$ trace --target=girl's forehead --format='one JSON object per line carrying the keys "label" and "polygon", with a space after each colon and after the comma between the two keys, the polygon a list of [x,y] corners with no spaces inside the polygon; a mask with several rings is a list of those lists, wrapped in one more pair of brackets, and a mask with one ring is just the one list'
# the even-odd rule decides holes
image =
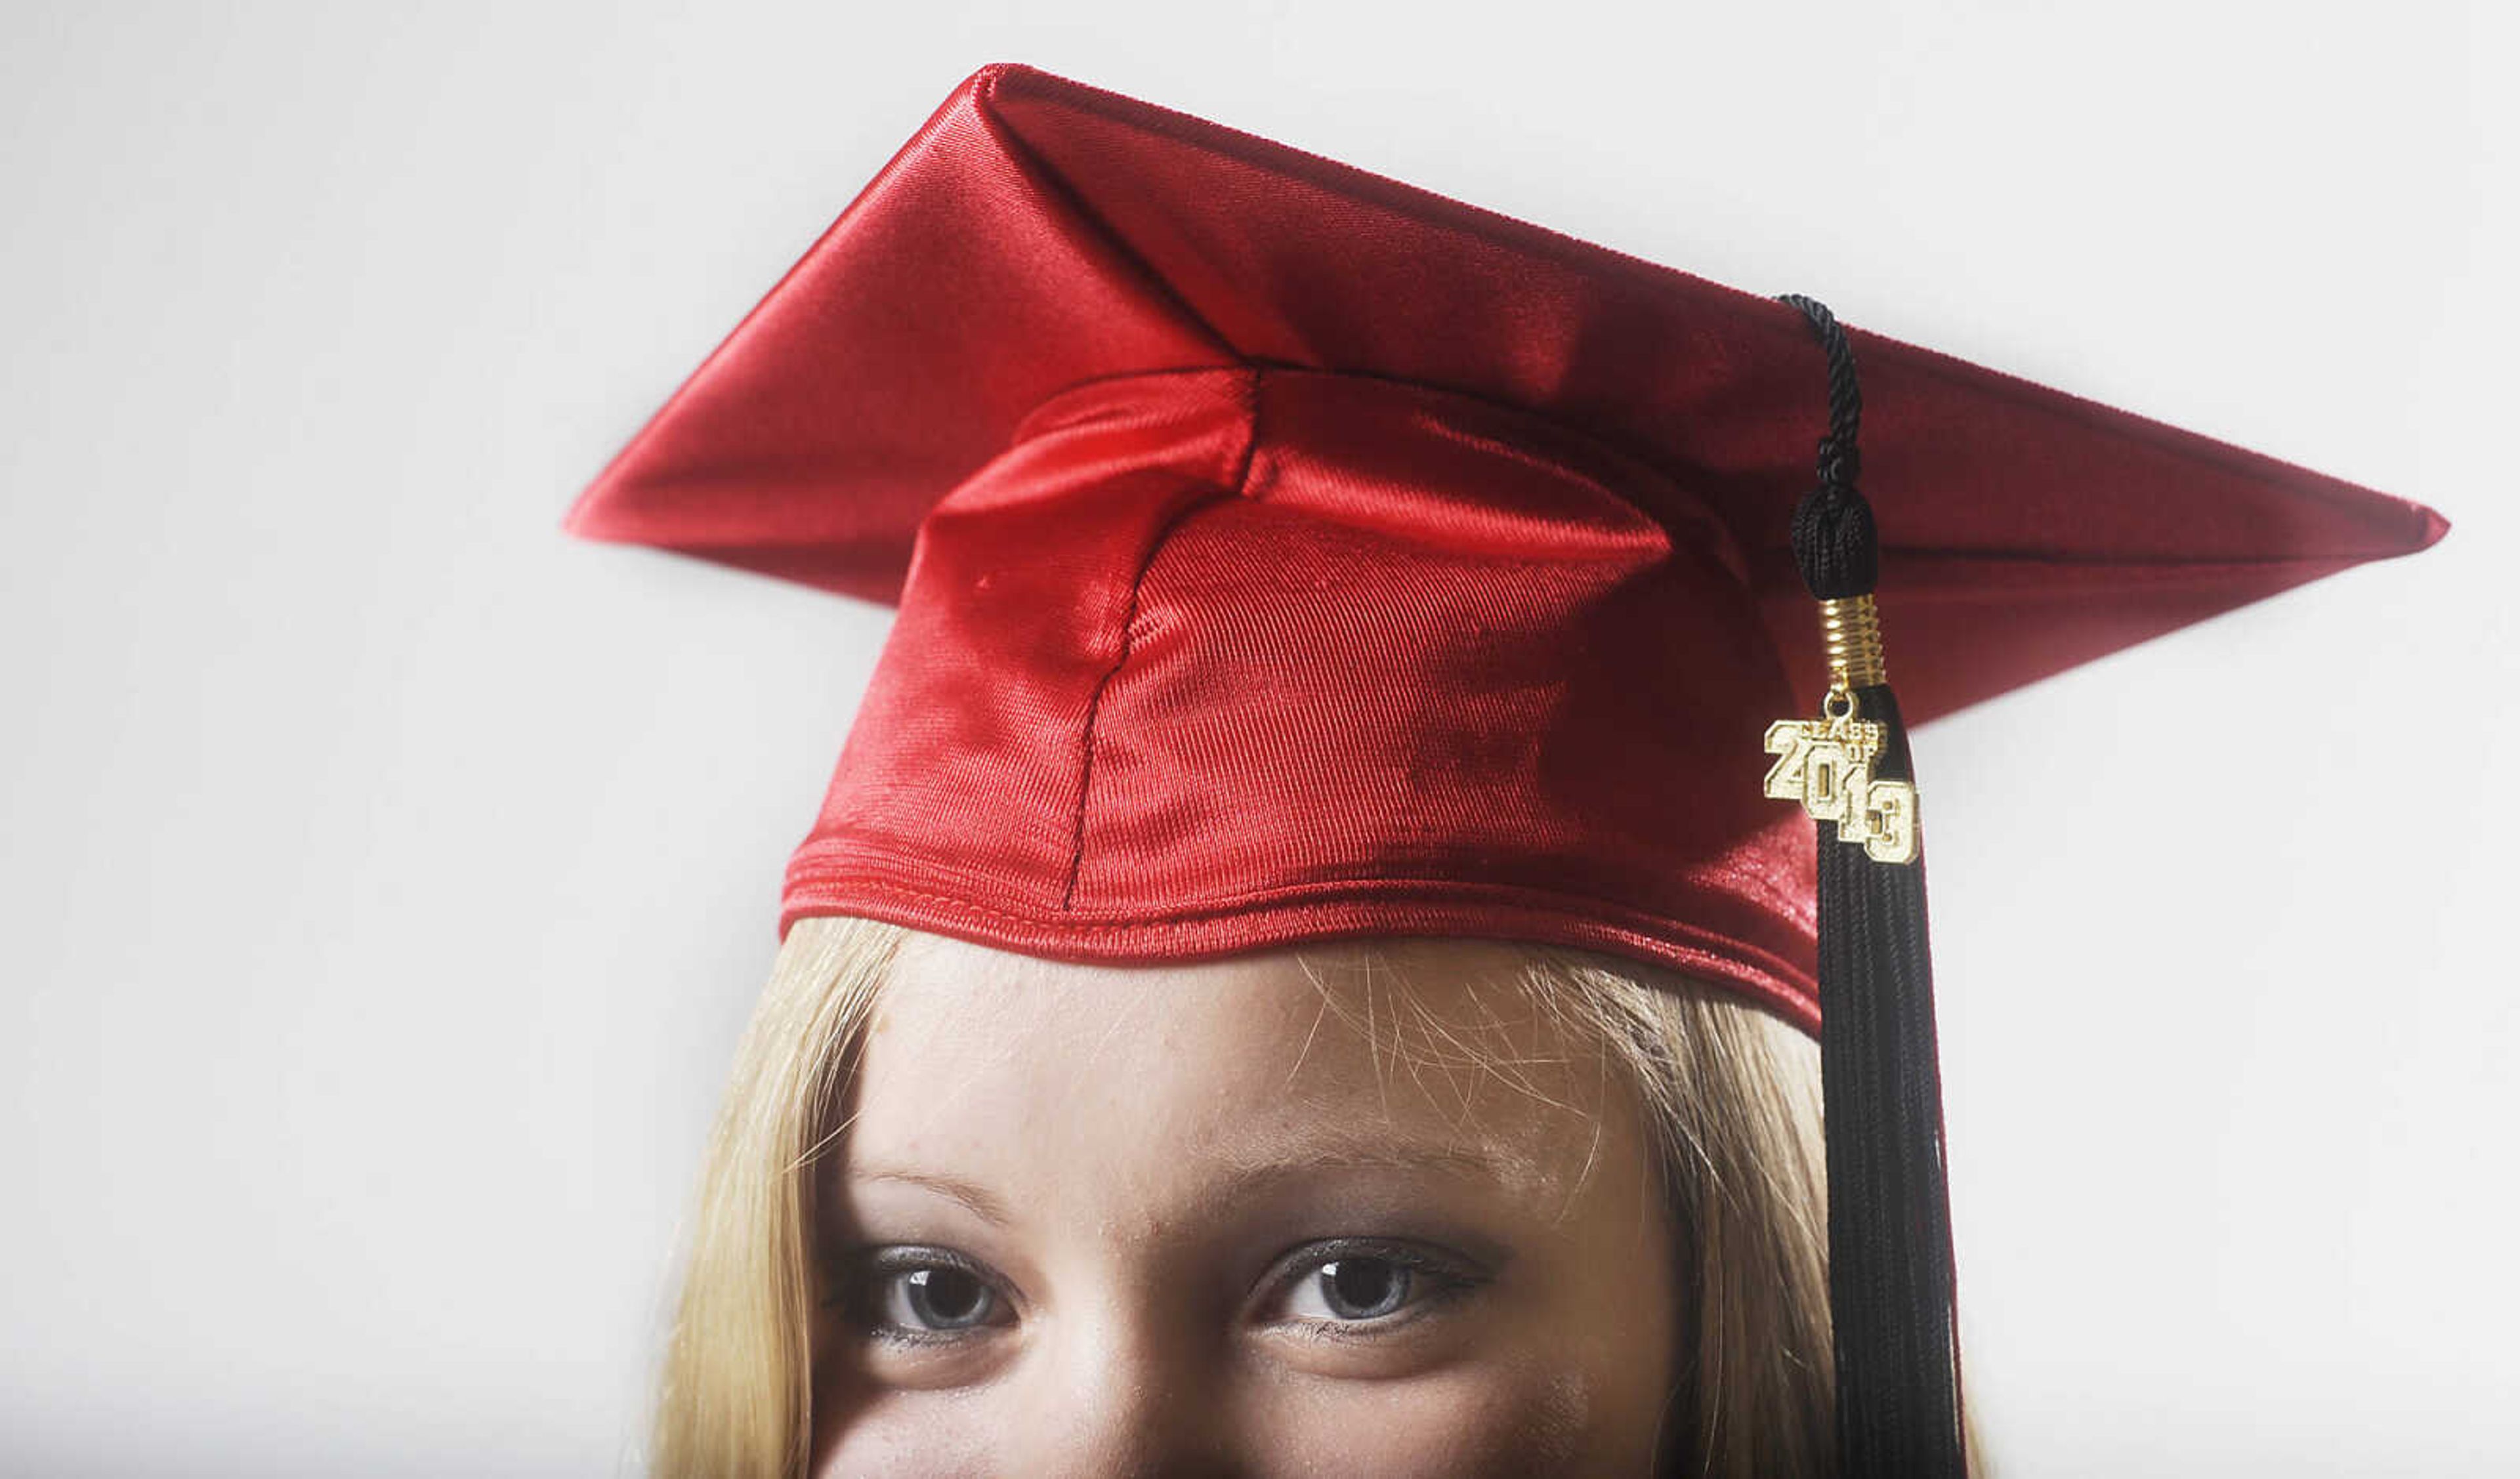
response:
{"label": "girl's forehead", "polygon": [[851,1095],[848,1160],[963,1164],[976,1176],[1024,1176],[1035,1157],[1056,1156],[1066,1171],[1098,1163],[1124,1181],[1153,1166],[1195,1164],[1220,1173],[1314,1160],[1370,1167],[1379,1157],[1450,1172],[1479,1171],[1535,1191],[1558,1181],[1560,1168],[1585,1164],[1605,1128],[1601,1055],[1561,1028],[1519,981],[1520,955],[1508,944],[1471,940],[1398,941],[1331,950],[1278,951],[1158,967],[1116,967],[1037,960],[933,935],[910,940],[878,997]]}
{"label": "girl's forehead", "polygon": [[1366,1063],[1420,1075],[1458,1070],[1475,1077],[1529,1076],[1545,1065],[1562,1066],[1577,1050],[1565,1002],[1552,1000],[1552,986],[1526,973],[1526,954],[1506,941],[1446,938],[1349,941],[1160,965],[1113,966],[1030,958],[941,935],[909,938],[886,979],[870,1024],[870,1052],[943,1053],[968,1060],[1056,1063],[1084,1072],[1112,1069],[1133,1056],[1199,1053],[1221,1088],[1237,1077],[1273,1073],[1293,1081],[1340,1076]]}

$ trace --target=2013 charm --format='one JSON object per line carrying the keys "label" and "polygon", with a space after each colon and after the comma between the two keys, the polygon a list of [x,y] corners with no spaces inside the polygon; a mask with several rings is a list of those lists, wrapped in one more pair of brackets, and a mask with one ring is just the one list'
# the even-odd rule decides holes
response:
{"label": "2013 charm", "polygon": [[1875,778],[1870,770],[1884,743],[1883,726],[1858,718],[1853,692],[1834,687],[1823,701],[1822,720],[1778,720],[1766,730],[1765,750],[1779,757],[1767,774],[1763,790],[1771,798],[1800,801],[1811,818],[1836,823],[1839,840],[1863,845],[1871,860],[1893,864],[1912,863],[1917,855],[1916,793],[1912,782]]}

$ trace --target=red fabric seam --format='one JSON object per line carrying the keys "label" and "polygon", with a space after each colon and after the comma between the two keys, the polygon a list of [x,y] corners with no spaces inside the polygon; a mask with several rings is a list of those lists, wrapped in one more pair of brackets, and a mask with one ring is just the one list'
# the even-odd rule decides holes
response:
{"label": "red fabric seam", "polygon": [[1262,372],[1254,367],[1247,372],[1244,386],[1246,436],[1230,483],[1210,495],[1192,500],[1176,511],[1148,546],[1134,574],[1121,626],[1119,655],[1097,683],[1083,726],[1079,784],[1071,855],[1060,905],[1062,912],[1072,909],[1081,868],[1100,709],[1105,691],[1127,662],[1133,649],[1135,621],[1145,575],[1172,534],[1193,514],[1226,500],[1246,496],[1259,434],[1259,384]]}

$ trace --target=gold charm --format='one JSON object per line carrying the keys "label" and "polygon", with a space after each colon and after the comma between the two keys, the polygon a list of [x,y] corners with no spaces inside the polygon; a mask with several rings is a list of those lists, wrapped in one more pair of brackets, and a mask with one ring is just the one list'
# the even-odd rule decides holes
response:
{"label": "gold charm", "polygon": [[1874,778],[1870,770],[1886,740],[1881,724],[1859,719],[1853,690],[1834,684],[1822,703],[1823,717],[1818,720],[1779,720],[1768,727],[1765,751],[1779,757],[1767,775],[1763,789],[1770,798],[1799,801],[1813,819],[1837,823],[1839,840],[1864,846],[1872,861],[1895,864],[1912,863],[1917,854],[1916,794],[1912,782]]}

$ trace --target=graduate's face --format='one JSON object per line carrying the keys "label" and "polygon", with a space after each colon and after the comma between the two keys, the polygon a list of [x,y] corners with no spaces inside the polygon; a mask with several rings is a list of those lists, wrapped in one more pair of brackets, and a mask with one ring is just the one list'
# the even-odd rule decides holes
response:
{"label": "graduate's face", "polygon": [[[1476,941],[1397,942],[1424,1019],[1395,1013],[1388,975],[1313,974],[1282,951],[1158,969],[1116,969],[1042,962],[932,936],[913,936],[869,1028],[844,1148],[817,1171],[818,1238],[833,1297],[815,1338],[816,1475],[1648,1475],[1676,1366],[1676,1241],[1636,1109],[1596,1049],[1564,1040],[1493,982],[1504,950]],[[1375,1017],[1374,1044],[1339,1010]]]}

